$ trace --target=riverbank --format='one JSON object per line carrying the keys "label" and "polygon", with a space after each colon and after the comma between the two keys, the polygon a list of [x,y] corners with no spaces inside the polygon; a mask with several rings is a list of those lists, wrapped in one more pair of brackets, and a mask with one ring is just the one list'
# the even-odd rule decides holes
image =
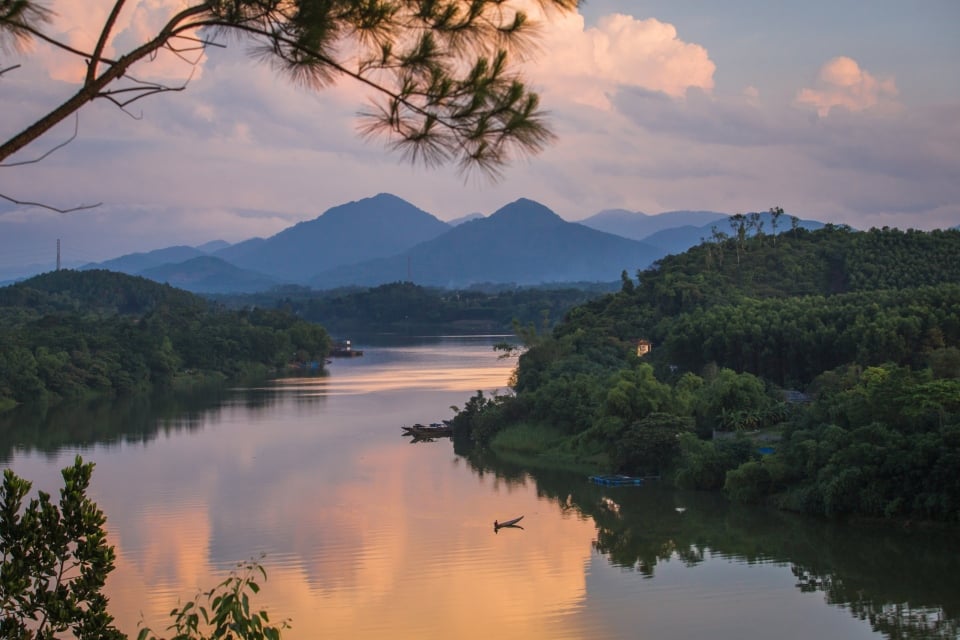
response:
{"label": "riverbank", "polygon": [[588,454],[577,450],[569,437],[558,430],[542,424],[518,423],[504,428],[493,437],[488,447],[499,457],[506,461],[531,468],[577,472],[588,475],[610,471],[610,461],[608,456],[599,451]]}

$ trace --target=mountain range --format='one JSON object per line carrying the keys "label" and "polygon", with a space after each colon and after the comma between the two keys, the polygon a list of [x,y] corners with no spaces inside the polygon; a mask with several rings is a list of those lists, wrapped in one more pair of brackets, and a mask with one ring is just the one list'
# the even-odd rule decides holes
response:
{"label": "mountain range", "polygon": [[[623,270],[633,274],[666,255],[682,252],[719,232],[732,233],[728,214],[706,211],[673,211],[655,215],[619,210],[603,211],[578,223],[566,221],[542,204],[522,198],[487,216],[475,214],[447,223],[392,194],[383,194],[333,207],[314,219],[296,224],[268,238],[254,238],[232,245],[218,241],[195,247],[174,246],[82,266],[139,275],[198,293],[260,292],[282,284],[300,284],[322,289],[353,285],[368,286],[407,280],[423,285],[457,288],[484,283],[525,285],[618,281]],[[824,226],[816,221],[801,221],[800,226],[811,229]],[[768,232],[771,228],[769,214],[759,216]]]}
{"label": "mountain range", "polygon": [[420,243],[433,239],[450,230],[450,225],[394,195],[380,194],[371,198],[334,207],[312,220],[301,222],[278,233],[270,238],[250,240],[216,251],[213,255],[243,269],[260,272],[278,279],[293,282],[302,282],[312,275],[346,264],[358,263],[400,253]]}
{"label": "mountain range", "polygon": [[519,199],[488,216],[462,223],[441,236],[418,244],[397,255],[357,264],[345,265],[320,273],[310,281],[311,286],[321,289],[347,285],[369,286],[399,280],[410,280],[419,284],[456,288],[484,282],[530,285],[554,282],[595,281],[615,281],[624,268],[631,273],[638,267],[647,265],[664,254],[656,247],[566,221],[544,206],[529,199]]}

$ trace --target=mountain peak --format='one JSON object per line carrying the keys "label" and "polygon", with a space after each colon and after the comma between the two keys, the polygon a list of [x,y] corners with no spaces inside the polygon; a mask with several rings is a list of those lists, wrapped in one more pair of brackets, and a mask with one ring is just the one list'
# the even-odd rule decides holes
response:
{"label": "mountain peak", "polygon": [[512,224],[522,223],[527,225],[534,224],[547,224],[566,223],[561,217],[544,205],[533,200],[522,198],[506,205],[490,215],[489,219]]}

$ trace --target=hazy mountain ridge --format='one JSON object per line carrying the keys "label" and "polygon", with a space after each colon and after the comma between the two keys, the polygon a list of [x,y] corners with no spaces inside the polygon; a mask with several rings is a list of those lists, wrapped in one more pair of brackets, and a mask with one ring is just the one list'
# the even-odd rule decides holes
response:
{"label": "hazy mountain ridge", "polygon": [[418,284],[448,287],[461,287],[480,282],[508,282],[525,285],[553,282],[589,281],[616,281],[624,268],[629,272],[648,266],[663,254],[655,247],[566,221],[543,205],[527,199],[520,199],[502,208],[488,217],[472,220],[457,226],[438,238],[422,243],[397,256],[339,267],[319,274],[310,281],[317,288],[351,285],[370,285],[408,279]]}
{"label": "hazy mountain ridge", "polygon": [[[654,215],[618,210],[604,211],[579,223],[566,221],[544,205],[528,199],[520,199],[485,217],[475,213],[449,224],[395,196],[386,193],[331,208],[316,218],[292,226],[268,238],[254,238],[231,245],[219,240],[196,247],[169,247],[146,253],[131,254],[84,268],[103,268],[141,275],[199,293],[255,291],[289,283],[308,284],[314,287],[369,286],[406,280],[430,286],[460,287],[482,282],[536,285],[549,283],[617,281],[622,270],[633,273],[665,255],[680,253],[719,232],[733,235],[728,215],[709,211],[675,211]],[[764,232],[772,232],[769,212],[760,215]],[[787,231],[792,224],[789,216],[781,217],[777,232]],[[811,229],[822,227],[822,222],[802,221],[799,226]],[[651,231],[642,242],[625,236]],[[623,230],[620,234],[598,229],[597,225]]]}
{"label": "hazy mountain ridge", "polygon": [[217,257],[204,255],[178,263],[166,264],[141,271],[138,275],[195,293],[233,293],[264,290],[280,284],[278,280],[262,273],[239,268]]}
{"label": "hazy mountain ridge", "polygon": [[187,246],[173,246],[152,251],[128,254],[99,263],[89,263],[83,266],[78,270],[104,269],[135,276],[144,270],[161,266],[167,264],[173,264],[182,262],[208,254],[199,248]]}
{"label": "hazy mountain ridge", "polygon": [[238,244],[213,254],[243,269],[257,271],[283,281],[304,283],[312,275],[343,264],[390,256],[403,251],[420,242],[434,238],[449,230],[450,226],[434,216],[391,194],[382,194],[330,208],[317,218],[299,223],[252,245]]}
{"label": "hazy mountain ridge", "polygon": [[580,224],[602,231],[641,241],[655,233],[677,227],[701,227],[725,221],[729,215],[712,211],[692,211],[682,210],[665,212],[654,215],[620,209],[602,211],[580,221]]}
{"label": "hazy mountain ridge", "polygon": [[461,224],[477,219],[485,217],[482,213],[475,212],[456,218],[452,219],[446,222],[452,227],[458,226]]}

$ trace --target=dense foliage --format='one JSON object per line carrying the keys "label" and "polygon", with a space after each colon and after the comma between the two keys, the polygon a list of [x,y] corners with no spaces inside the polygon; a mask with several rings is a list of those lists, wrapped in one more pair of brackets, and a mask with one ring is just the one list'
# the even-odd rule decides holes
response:
{"label": "dense foliage", "polygon": [[320,361],[330,351],[330,338],[322,327],[280,310],[251,310],[225,311],[194,295],[141,278],[100,270],[52,272],[0,289],[0,405],[75,396],[87,393],[127,393],[151,387],[170,386],[179,376],[212,373],[229,376],[255,371],[264,372],[293,363]]}
{"label": "dense foliage", "polygon": [[93,464],[83,464],[78,456],[74,465],[63,470],[64,485],[58,502],[52,501],[49,494],[41,492],[24,507],[23,502],[32,487],[30,483],[6,468],[0,493],[0,636],[11,639],[52,638],[69,631],[77,638],[98,638],[119,640],[125,637],[112,624],[113,620],[106,610],[107,600],[101,592],[108,574],[114,567],[115,550],[106,543],[105,516],[86,495]]}
{"label": "dense foliage", "polygon": [[351,335],[376,332],[404,333],[409,332],[421,333],[436,332],[456,334],[510,332],[514,321],[540,323],[544,316],[557,321],[572,307],[610,292],[610,287],[594,284],[558,289],[534,288],[478,287],[467,290],[449,290],[424,287],[408,282],[399,282],[366,289],[316,291],[301,287],[286,287],[267,293],[243,295],[219,295],[212,298],[230,307],[244,307],[253,304],[259,307],[276,307],[292,311],[305,319],[320,323],[332,332]]}
{"label": "dense foliage", "polygon": [[[624,473],[657,474],[666,471],[681,486],[724,490],[731,498],[743,501],[774,501],[784,507],[827,515],[856,515],[960,521],[960,338],[960,231],[917,232],[885,229],[860,232],[830,225],[813,233],[795,227],[773,237],[741,216],[731,237],[716,230],[712,240],[639,273],[637,283],[624,276],[621,291],[577,307],[551,332],[523,335],[528,350],[522,355],[512,384],[516,395],[489,400],[461,418],[462,430],[478,442],[496,444],[499,429],[511,424],[546,424],[566,436],[555,454],[599,461]],[[654,350],[642,356],[636,353],[639,339],[651,340]]]}

